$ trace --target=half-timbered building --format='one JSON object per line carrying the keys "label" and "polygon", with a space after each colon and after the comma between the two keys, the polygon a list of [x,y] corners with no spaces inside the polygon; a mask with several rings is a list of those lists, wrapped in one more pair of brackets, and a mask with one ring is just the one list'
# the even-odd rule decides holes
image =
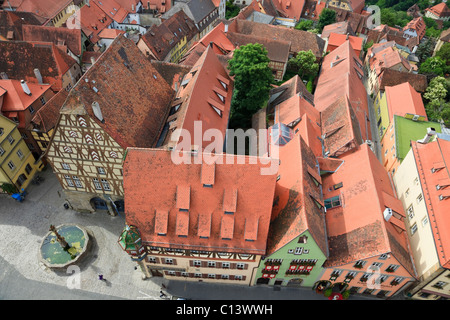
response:
{"label": "half-timbered building", "polygon": [[140,51],[133,42],[120,35],[84,75],[70,92],[61,108],[56,128],[47,150],[46,156],[62,186],[68,203],[74,210],[92,212],[98,209],[107,210],[113,216],[124,209],[122,177],[122,163],[127,147],[151,147],[155,145],[170,109],[170,103],[174,94],[173,90]]}
{"label": "half-timbered building", "polygon": [[266,252],[266,246],[276,179],[276,169],[272,175],[270,171],[273,162],[254,157],[238,156],[227,154],[207,154],[200,152],[182,152],[182,164],[172,160],[174,151],[158,149],[146,149],[128,148],[124,166],[124,180],[126,208],[126,225],[139,230],[143,245],[130,251],[126,246],[122,246],[141,267],[146,277],[159,276],[173,280],[216,282],[249,285],[254,283],[255,269]]}

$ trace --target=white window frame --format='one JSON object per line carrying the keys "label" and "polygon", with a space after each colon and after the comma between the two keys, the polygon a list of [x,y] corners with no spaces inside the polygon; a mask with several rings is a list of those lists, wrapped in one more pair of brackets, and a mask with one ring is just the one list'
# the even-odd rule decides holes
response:
{"label": "white window frame", "polygon": [[62,168],[66,170],[71,170],[71,169],[70,165],[65,163],[61,163]]}

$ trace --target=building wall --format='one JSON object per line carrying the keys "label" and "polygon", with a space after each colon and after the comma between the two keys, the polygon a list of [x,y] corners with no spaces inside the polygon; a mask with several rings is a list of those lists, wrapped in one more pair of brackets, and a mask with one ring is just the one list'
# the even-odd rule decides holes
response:
{"label": "building wall", "polygon": [[441,269],[436,272],[436,276],[430,277],[427,282],[419,291],[415,292],[412,296],[413,299],[422,300],[437,300],[441,299],[450,300],[450,270],[446,269]]}
{"label": "building wall", "polygon": [[323,271],[322,266],[326,259],[325,256],[318,246],[309,232],[306,231],[294,239],[288,244],[284,246],[276,252],[267,257],[261,261],[256,274],[255,284],[261,281],[265,284],[271,285],[278,284],[282,286],[293,286],[312,287]]}
{"label": "building wall", "polygon": [[0,170],[2,173],[0,183],[14,184],[18,190],[27,188],[37,171],[42,169],[42,162],[36,162],[31,152],[22,138],[20,133],[16,126],[7,123],[9,121],[0,116],[0,127],[4,129],[3,133],[0,137],[0,146],[4,152],[0,157]]}
{"label": "building wall", "polygon": [[398,167],[399,163],[396,154],[396,134],[395,125],[394,121],[391,121],[381,141],[381,149],[382,163],[386,170],[390,172]]}
{"label": "building wall", "polygon": [[390,119],[389,114],[386,95],[384,91],[380,90],[377,95],[374,101],[374,107],[376,112],[377,118],[378,133],[379,131],[380,139],[382,139],[386,131],[389,127],[390,123]]}
{"label": "building wall", "polygon": [[62,80],[62,88],[68,91],[74,86],[81,77],[82,75],[80,64],[76,63],[63,75]]}
{"label": "building wall", "polygon": [[[389,297],[394,295],[415,280],[389,252],[384,254],[366,259],[360,260],[360,262],[355,261],[352,263],[325,269],[320,281],[328,281],[333,284],[340,283],[345,283],[348,285],[347,289],[354,293],[362,294],[375,295],[384,293],[383,297]],[[389,266],[397,266],[394,272],[387,271]],[[364,276],[368,276],[366,282]],[[348,277],[353,274],[353,278]],[[399,280],[397,284],[394,280]]]}
{"label": "building wall", "polygon": [[429,219],[423,192],[415,159],[414,154],[411,149],[398,168],[393,178],[399,200],[401,200],[407,216],[405,220],[405,224],[411,245],[411,248],[418,276],[422,279],[428,278],[434,272],[439,268],[439,260],[436,250],[432,231]]}
{"label": "building wall", "polygon": [[125,150],[106,133],[95,121],[87,116],[70,115],[62,114],[46,156],[61,184],[64,191],[69,191],[73,209],[83,211],[90,211],[92,198],[97,197],[104,199],[114,198],[123,199],[123,180],[122,163]]}
{"label": "building wall", "polygon": [[248,285],[252,285],[254,278],[254,271],[258,266],[261,256],[250,254],[241,254],[222,252],[198,251],[192,250],[174,249],[159,247],[154,247],[146,246],[147,254],[144,261],[145,266],[153,276],[162,276],[170,280],[197,281],[216,283]]}
{"label": "building wall", "polygon": [[[71,1],[68,5],[59,12],[56,16],[51,19],[51,23],[56,27],[60,27],[66,22],[69,17],[73,15],[78,7],[74,5],[73,1]],[[84,5],[83,1],[80,5],[80,7]]]}

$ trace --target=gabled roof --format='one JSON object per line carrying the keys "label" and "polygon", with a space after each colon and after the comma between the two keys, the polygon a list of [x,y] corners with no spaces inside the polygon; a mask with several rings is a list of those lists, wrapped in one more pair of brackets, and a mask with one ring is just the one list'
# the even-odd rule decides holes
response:
{"label": "gabled roof", "polygon": [[[385,253],[391,253],[391,258],[395,258],[414,278],[415,274],[413,263],[409,249],[409,242],[403,221],[394,217],[390,218],[398,225],[385,220],[383,212],[388,207],[396,211],[399,217],[406,217],[401,202],[397,199],[387,172],[378,160],[367,144],[363,144],[353,152],[342,157],[343,163],[336,172],[322,177],[325,200],[339,195],[341,205],[327,210],[326,221],[330,256],[323,266],[328,267],[335,267],[369,258]],[[397,225],[404,226],[402,231]],[[340,188],[332,187],[342,184]],[[354,174],[357,167],[358,174]]]}
{"label": "gabled roof", "polygon": [[193,20],[195,24],[199,23],[202,20],[208,15],[212,13],[217,8],[211,0],[177,0],[174,6],[161,17],[163,19],[169,19],[170,17],[178,12],[183,11],[189,16],[189,18]]}
{"label": "gabled roof", "polygon": [[337,22],[332,24],[326,25],[323,29],[321,36],[321,38],[327,38],[329,37],[331,33],[348,35],[354,36],[356,35],[354,31],[348,21],[343,21],[341,22]]}
{"label": "gabled roof", "polygon": [[408,72],[412,68],[408,61],[400,54],[400,52],[392,47],[388,47],[376,53],[371,57],[369,58],[369,62],[371,70],[375,70],[377,76],[380,74],[383,68],[391,68],[395,66],[402,65]]}
{"label": "gabled roof", "polygon": [[389,117],[392,118],[394,114],[396,115],[405,116],[406,114],[419,115],[425,117],[426,122],[428,120],[424,105],[421,95],[416,91],[414,89],[407,81],[398,85],[390,87],[388,86],[385,87],[385,91],[389,113]]}
{"label": "gabled roof", "polygon": [[75,60],[52,43],[24,41],[0,41],[0,69],[6,73],[9,79],[24,80],[28,82],[38,82],[34,72],[35,68],[39,69],[44,83],[52,85],[52,90],[59,91],[62,87],[62,77],[72,66],[76,64]]}
{"label": "gabled roof", "polygon": [[129,12],[125,9],[118,3],[114,0],[90,0],[91,3],[95,2],[103,12],[107,14],[110,18],[118,23],[122,23],[127,17]]}
{"label": "gabled roof", "polygon": [[404,30],[412,29],[416,31],[419,39],[421,39],[424,37],[426,30],[426,26],[424,21],[422,17],[417,17],[410,21],[403,29]]}
{"label": "gabled roof", "polygon": [[442,2],[430,8],[425,9],[425,11],[429,11],[435,15],[441,18],[444,18],[450,16],[450,10],[446,3]]}
{"label": "gabled roof", "polygon": [[[54,17],[70,4],[74,0],[47,0],[43,1],[29,0],[22,0],[16,1],[10,0],[12,6],[16,8],[17,11],[21,11],[30,12],[47,19],[51,19]],[[5,1],[3,6],[8,8],[8,3],[9,2]]]}
{"label": "gabled roof", "polygon": [[328,49],[331,45],[331,47],[338,47],[344,43],[344,42],[349,41],[358,58],[363,48],[363,38],[358,37],[345,34],[340,34],[332,32],[331,32],[329,36],[328,45]]}
{"label": "gabled roof", "polygon": [[267,255],[272,254],[303,233],[308,230],[324,255],[328,254],[326,229],[325,228],[325,213],[318,207],[323,205],[323,200],[320,189],[321,179],[319,175],[319,170],[318,163],[313,153],[301,136],[297,135],[285,146],[279,149],[279,153],[280,163],[278,173],[278,177],[275,189],[275,195],[268,240],[267,251]]}
{"label": "gabled roof", "polygon": [[380,74],[378,78],[380,85],[380,90],[385,90],[385,87],[398,85],[402,83],[407,82],[413,87],[416,92],[424,93],[428,85],[427,79],[425,75],[406,72],[390,69],[383,69]]}
{"label": "gabled roof", "polygon": [[[274,160],[265,166],[259,158],[222,154],[213,155],[217,160],[210,159],[211,154],[202,154],[199,163],[195,158],[201,156],[184,153],[178,155],[185,160],[178,164],[173,161],[171,151],[151,149],[128,148],[127,156],[124,163],[124,181],[126,208],[126,224],[138,226],[143,240],[146,244],[179,249],[202,250],[220,252],[230,252],[262,255],[266,253],[267,238],[276,179],[276,172],[269,174],[261,174],[261,170],[278,161]],[[204,182],[209,182],[205,187]]]}
{"label": "gabled roof", "polygon": [[449,189],[450,181],[450,141],[437,138],[435,141],[423,144],[413,141],[411,143],[411,147],[415,157],[419,172],[421,172],[420,177],[423,193],[427,195],[427,200],[425,202],[435,242],[437,254],[439,258],[440,265],[445,268],[450,268],[450,236],[449,232],[450,218],[448,214],[450,197]]}
{"label": "gabled roof", "polygon": [[172,16],[167,20],[163,21],[160,25],[152,25],[148,31],[141,38],[149,48],[157,59],[163,60],[178,43],[185,38],[188,43],[193,38],[194,38],[198,31],[193,22],[183,11],[179,11]]}
{"label": "gabled roof", "polygon": [[25,25],[41,25],[46,21],[38,17],[32,13],[28,12],[16,12],[5,10],[0,12],[0,37],[7,39],[12,37],[11,41],[12,40],[22,40],[22,27]]}
{"label": "gabled roof", "polygon": [[80,56],[82,51],[82,37],[80,29],[72,29],[64,27],[53,27],[41,26],[25,25],[22,27],[23,39],[25,41],[34,41],[49,42],[53,43],[57,46],[66,46],[74,55]]}
{"label": "gabled roof", "polygon": [[227,37],[234,46],[238,47],[246,45],[250,43],[258,43],[262,45],[267,51],[267,55],[270,61],[280,62],[287,63],[289,57],[291,42],[280,40],[273,40],[266,37],[230,32],[226,34]]}
{"label": "gabled roof", "polygon": [[172,88],[176,93],[180,87],[183,78],[186,74],[190,72],[191,67],[173,63],[166,62],[155,60],[151,60],[151,63],[153,66]]}
{"label": "gabled roof", "polygon": [[299,30],[278,26],[259,23],[246,20],[235,19],[229,26],[229,32],[232,32],[263,37],[273,40],[291,41],[291,52],[296,53],[300,51],[306,51],[311,50],[317,58],[321,58],[325,44],[325,41],[315,34],[305,31]]}
{"label": "gabled roof", "polygon": [[343,96],[347,96],[350,104],[358,121],[363,140],[370,140],[371,134],[370,126],[367,120],[369,116],[367,97],[367,93],[362,80],[364,73],[362,67],[362,63],[356,55],[350,44],[350,40],[346,42],[327,55],[324,58],[314,94],[315,107],[320,111],[324,110],[333,103]]}
{"label": "gabled roof", "polygon": [[112,29],[106,28],[108,29],[103,29],[98,35],[99,38],[104,39],[115,39],[118,35],[126,33],[124,32],[126,31],[116,29]]}
{"label": "gabled roof", "polygon": [[324,151],[329,152],[329,156],[333,157],[340,153],[345,151],[345,148],[353,148],[363,143],[361,135],[361,130],[351,104],[346,96],[342,96],[321,112],[321,119],[322,137],[324,141]]}
{"label": "gabled roof", "polygon": [[299,94],[305,98],[311,105],[314,105],[314,96],[308,91],[301,78],[297,75],[296,75],[279,86],[271,89],[269,93],[268,112],[270,112],[275,106],[292,97],[295,95]]}
{"label": "gabled roof", "polygon": [[[202,133],[208,129],[215,129],[221,131],[224,138],[231,107],[231,102],[233,90],[233,82],[218,59],[212,48],[209,46],[196,63],[184,77],[176,96],[172,103],[174,113],[169,116],[166,123],[167,129],[167,134],[162,136],[159,145],[166,145],[170,143],[171,146],[179,142],[177,137],[173,133],[174,128],[188,130],[193,140],[195,134],[195,121],[201,121],[202,127]],[[203,146],[196,146],[201,149],[210,144],[208,141],[202,141]]]}
{"label": "gabled roof", "polygon": [[[90,2],[90,5],[85,5],[81,8],[77,14],[69,18],[67,23],[74,25],[80,24],[82,30],[92,43],[97,43],[99,39],[98,34],[104,29],[111,25],[114,21],[94,2]],[[76,23],[71,21],[71,19],[75,19]]]}
{"label": "gabled roof", "polygon": [[305,2],[305,0],[276,0],[272,1],[272,3],[275,8],[280,15],[280,16],[294,19],[298,21],[300,20],[304,8]]}
{"label": "gabled roof", "polygon": [[31,93],[31,95],[26,94],[23,89],[20,80],[6,80],[0,79],[0,88],[1,88],[7,91],[3,99],[3,103],[1,107],[1,111],[3,112],[24,111],[38,99],[43,94],[50,89],[49,85],[29,83],[27,85]]}
{"label": "gabled roof", "polygon": [[36,129],[36,128],[42,132],[48,132],[56,126],[58,121],[59,116],[59,112],[66,99],[68,95],[68,90],[61,90],[49,100],[46,103],[43,107],[39,109],[31,120],[31,124],[29,130]]}
{"label": "gabled roof", "polygon": [[[169,111],[170,105],[174,92],[166,82],[132,41],[120,35],[96,61],[71,90],[60,112],[62,114],[72,114],[89,115],[101,127],[119,144],[124,148],[132,146],[139,147],[152,147],[156,142]],[[103,123],[94,115],[92,107],[93,102],[97,102],[104,119]]]}

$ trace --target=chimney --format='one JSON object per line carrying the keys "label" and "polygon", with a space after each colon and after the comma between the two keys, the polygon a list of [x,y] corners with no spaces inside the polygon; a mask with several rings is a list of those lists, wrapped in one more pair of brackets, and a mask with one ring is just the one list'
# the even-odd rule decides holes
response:
{"label": "chimney", "polygon": [[227,33],[228,31],[228,25],[226,22],[224,25],[224,33]]}
{"label": "chimney", "polygon": [[37,79],[39,84],[43,84],[43,81],[42,76],[39,70],[40,69],[35,68],[34,71],[34,75],[35,73],[36,79]]}
{"label": "chimney", "polygon": [[347,41],[349,38],[349,33],[347,33],[346,38]]}
{"label": "chimney", "polygon": [[427,127],[427,133],[423,139],[419,140],[417,140],[417,142],[423,144],[427,144],[436,133],[435,129],[433,127],[429,127],[428,129]]}
{"label": "chimney", "polygon": [[24,80],[21,80],[21,85],[23,89],[24,93],[25,93],[30,96],[32,95],[30,90],[27,84]]}
{"label": "chimney", "polygon": [[90,59],[92,66],[94,64],[96,60],[95,61],[95,57],[91,56]]}

